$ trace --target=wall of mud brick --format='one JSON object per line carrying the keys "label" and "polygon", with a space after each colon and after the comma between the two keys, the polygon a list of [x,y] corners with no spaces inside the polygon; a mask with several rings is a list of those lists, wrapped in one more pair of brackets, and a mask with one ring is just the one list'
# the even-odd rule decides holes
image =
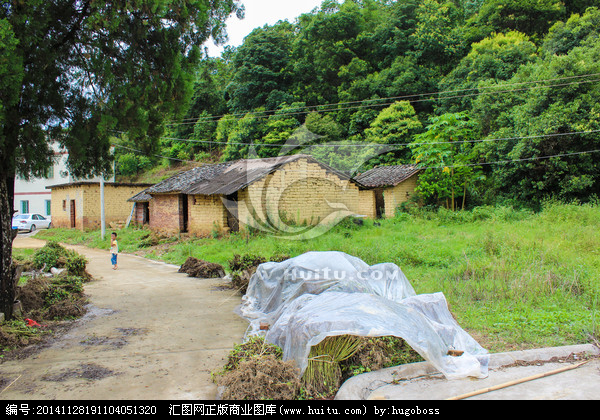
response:
{"label": "wall of mud brick", "polygon": [[177,234],[180,230],[180,224],[179,213],[180,209],[179,196],[178,194],[154,194],[149,206],[150,220],[149,224],[150,228],[160,233],[169,234]]}
{"label": "wall of mud brick", "polygon": [[414,175],[396,186],[384,189],[385,213],[385,217],[393,217],[396,213],[398,207],[404,202],[409,201],[412,196],[417,185],[418,175]]}
{"label": "wall of mud brick", "polygon": [[[71,228],[72,199],[75,203],[75,228],[83,230],[98,229],[101,225],[101,200],[99,183],[92,184],[77,184],[52,188],[51,203],[52,224],[56,227]],[[106,183],[104,189],[104,199],[105,219],[107,228],[112,223],[124,223],[130,215],[134,204],[126,201],[130,198],[145,189],[149,185],[141,185],[137,186],[133,184],[116,185]]]}
{"label": "wall of mud brick", "polygon": [[204,236],[216,233],[222,233],[228,231],[227,220],[227,214],[222,195],[221,196],[193,195],[188,197],[188,211],[189,215],[188,228],[190,234],[198,236]]}
{"label": "wall of mud brick", "polygon": [[257,227],[261,224],[277,228],[283,224],[308,225],[316,225],[320,223],[333,223],[340,218],[353,214],[360,214],[359,188],[353,182],[342,179],[334,173],[327,171],[321,166],[305,159],[301,159],[281,166],[277,171],[261,180],[253,183],[247,188],[238,193],[238,213],[241,229],[245,226]]}

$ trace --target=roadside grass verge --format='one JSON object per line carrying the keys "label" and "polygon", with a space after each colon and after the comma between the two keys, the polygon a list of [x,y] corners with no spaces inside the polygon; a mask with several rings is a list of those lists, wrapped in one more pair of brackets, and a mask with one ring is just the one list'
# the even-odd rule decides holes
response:
{"label": "roadside grass verge", "polygon": [[[149,230],[130,228],[118,231],[120,250],[180,265],[190,256],[223,265],[226,269],[234,254],[297,256],[308,251],[338,250],[359,257],[369,264],[392,262],[400,267],[418,293],[443,292],[459,324],[491,352],[582,343],[598,340],[600,335],[600,207],[596,204],[569,204],[547,203],[539,213],[505,207],[481,207],[468,211],[451,212],[443,209],[436,212],[417,210],[375,222],[367,220],[361,227],[347,220],[325,234],[310,240],[284,240],[268,236],[237,233],[218,238],[159,238],[154,245],[148,245]],[[38,238],[108,249],[110,239],[101,240],[99,231],[86,233],[61,229],[53,229],[37,233]]]}

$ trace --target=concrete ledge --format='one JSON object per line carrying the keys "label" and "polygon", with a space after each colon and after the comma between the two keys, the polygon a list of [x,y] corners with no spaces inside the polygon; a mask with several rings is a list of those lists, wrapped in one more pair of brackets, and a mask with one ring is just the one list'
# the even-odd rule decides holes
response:
{"label": "concrete ledge", "polygon": [[[379,388],[393,384],[400,380],[408,380],[425,376],[444,377],[430,362],[418,362],[389,368],[362,374],[349,379],[341,386],[335,398],[337,400],[365,400],[369,398],[370,394]],[[576,345],[500,353],[490,354],[489,369],[494,369],[513,364],[518,361],[529,362],[540,360],[545,361],[556,357],[560,358],[567,357],[573,353],[583,353],[595,355],[600,355],[600,349],[592,344]]]}

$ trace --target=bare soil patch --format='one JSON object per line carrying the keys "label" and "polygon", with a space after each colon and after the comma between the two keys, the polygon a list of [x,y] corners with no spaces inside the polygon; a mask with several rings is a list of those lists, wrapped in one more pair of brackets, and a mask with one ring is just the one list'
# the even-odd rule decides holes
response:
{"label": "bare soil patch", "polygon": [[87,363],[85,364],[81,364],[75,369],[66,369],[57,374],[46,375],[41,378],[45,381],[56,382],[62,382],[74,378],[78,378],[88,380],[99,380],[116,374],[111,370],[93,363]]}

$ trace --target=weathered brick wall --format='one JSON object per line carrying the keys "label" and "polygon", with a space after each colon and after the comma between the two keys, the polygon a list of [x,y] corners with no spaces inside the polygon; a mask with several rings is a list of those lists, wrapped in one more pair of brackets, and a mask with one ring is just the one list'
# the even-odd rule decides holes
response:
{"label": "weathered brick wall", "polygon": [[320,222],[331,219],[335,212],[340,210],[346,214],[360,214],[359,188],[352,182],[340,179],[337,175],[328,172],[319,165],[302,159],[282,166],[274,173],[252,184],[244,190],[238,193],[239,206],[238,212],[241,229],[245,225],[252,225],[256,219],[265,220],[268,216],[273,224],[291,222],[298,224],[316,225]]}
{"label": "weathered brick wall", "polygon": [[[105,220],[107,225],[112,222],[125,222],[131,214],[133,207],[133,203],[127,201],[128,199],[137,194],[146,188],[146,186],[120,185],[115,185],[105,184],[104,195]],[[84,224],[85,228],[95,229],[100,227],[101,214],[100,199],[100,185],[84,186],[84,202],[85,208],[84,217],[88,219]]]}
{"label": "weathered brick wall", "polygon": [[375,195],[373,190],[359,190],[359,214],[368,217],[366,218],[376,219],[376,210]]}
{"label": "weathered brick wall", "polygon": [[150,221],[149,225],[152,230],[170,234],[177,233],[180,231],[179,220],[179,198],[178,194],[155,194],[150,202]]}
{"label": "weathered brick wall", "polygon": [[[100,188],[99,184],[78,184],[52,188],[51,209],[53,226],[71,228],[71,200],[75,200],[76,229],[96,229],[101,227],[101,203]],[[147,187],[143,185],[138,186],[132,185],[117,185],[105,184],[104,193],[105,219],[107,227],[110,222],[125,222],[131,213],[133,203],[126,201]]]}
{"label": "weathered brick wall", "polygon": [[190,234],[202,236],[210,234],[214,231],[221,232],[228,230],[227,223],[227,213],[221,196],[194,195],[188,197],[188,211],[189,215],[188,224],[188,230]]}
{"label": "weathered brick wall", "polygon": [[83,220],[82,216],[83,202],[83,191],[75,186],[68,186],[66,187],[52,188],[51,193],[51,214],[52,224],[54,227],[69,228],[71,227],[71,215],[70,211],[71,207],[71,200],[75,200],[76,228],[79,229],[83,229]]}
{"label": "weathered brick wall", "polygon": [[384,189],[385,211],[386,217],[394,217],[396,210],[403,202],[409,201],[411,196],[413,195],[417,184],[418,174],[413,176],[394,187]]}
{"label": "weathered brick wall", "polygon": [[131,222],[137,225],[142,225],[143,223],[143,203],[140,202],[135,204],[135,210],[134,215]]}

